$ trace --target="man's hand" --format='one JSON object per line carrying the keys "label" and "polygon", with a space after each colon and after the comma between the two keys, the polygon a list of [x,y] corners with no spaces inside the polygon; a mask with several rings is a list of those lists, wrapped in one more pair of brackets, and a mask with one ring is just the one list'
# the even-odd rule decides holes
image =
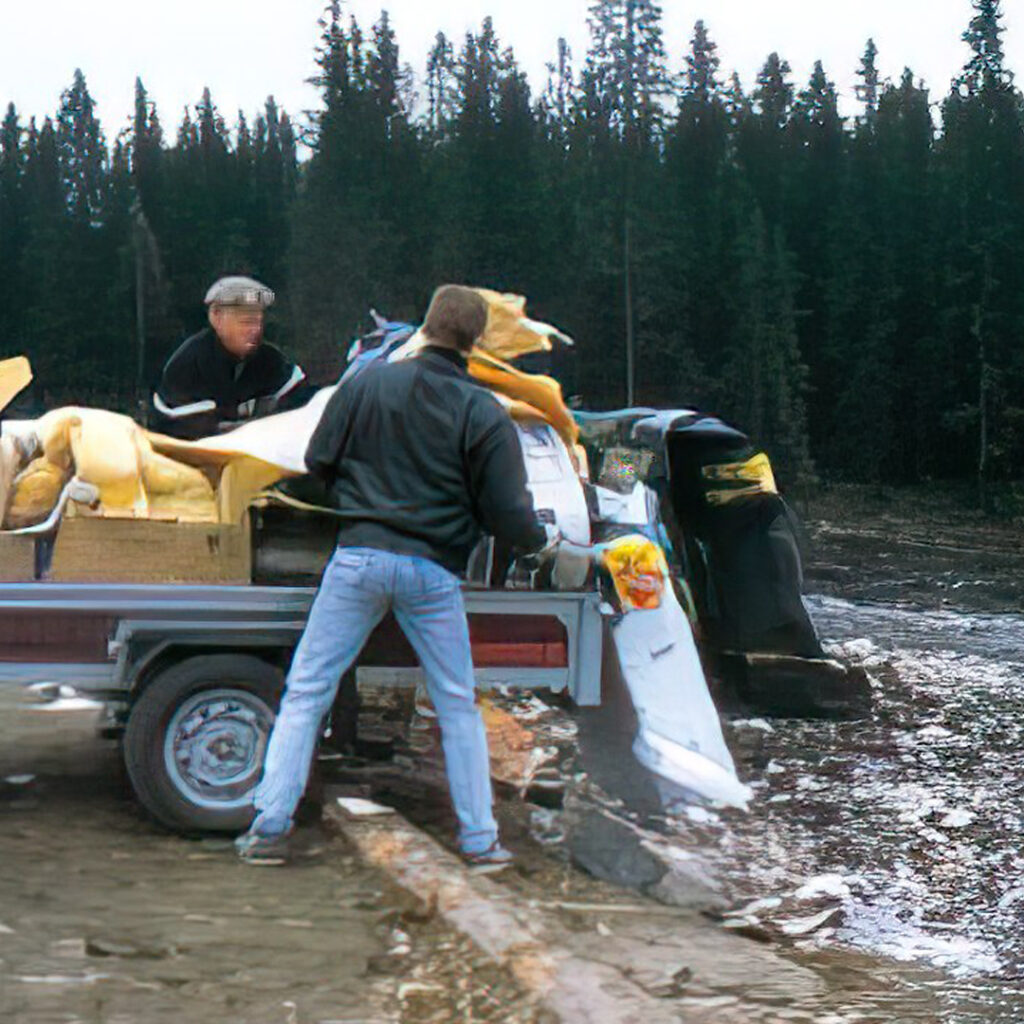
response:
{"label": "man's hand", "polygon": [[519,565],[532,573],[556,557],[559,546],[563,538],[561,532],[555,525],[541,521],[538,526],[543,529],[546,539],[542,547],[523,553],[517,553],[516,558]]}
{"label": "man's hand", "polygon": [[563,539],[563,535],[556,525],[546,522],[541,524],[546,536],[545,545],[537,551],[530,554],[527,559],[538,567],[557,557],[559,546]]}

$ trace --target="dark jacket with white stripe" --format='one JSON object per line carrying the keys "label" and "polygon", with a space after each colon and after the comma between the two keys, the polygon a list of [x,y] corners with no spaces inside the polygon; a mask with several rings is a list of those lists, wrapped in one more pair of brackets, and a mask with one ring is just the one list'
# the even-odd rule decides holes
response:
{"label": "dark jacket with white stripe", "polygon": [[167,362],[153,397],[150,429],[175,437],[192,440],[230,430],[252,419],[305,404],[313,390],[300,367],[288,361],[279,349],[264,341],[249,358],[239,360],[226,351],[211,328],[206,328],[185,341]]}

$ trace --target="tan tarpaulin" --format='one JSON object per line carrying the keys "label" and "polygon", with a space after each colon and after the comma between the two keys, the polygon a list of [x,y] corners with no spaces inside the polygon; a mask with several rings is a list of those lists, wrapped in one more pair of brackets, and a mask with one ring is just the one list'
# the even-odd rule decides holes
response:
{"label": "tan tarpaulin", "polygon": [[504,360],[509,360],[528,353],[551,350],[553,339],[567,345],[573,345],[573,340],[553,326],[527,317],[525,308],[526,300],[524,296],[508,293],[500,293],[484,288],[473,289],[484,298],[488,305],[488,319],[484,334],[480,342],[480,347],[490,354]]}
{"label": "tan tarpaulin", "polygon": [[12,358],[0,361],[0,412],[32,381],[32,373],[28,359],[22,356]]}

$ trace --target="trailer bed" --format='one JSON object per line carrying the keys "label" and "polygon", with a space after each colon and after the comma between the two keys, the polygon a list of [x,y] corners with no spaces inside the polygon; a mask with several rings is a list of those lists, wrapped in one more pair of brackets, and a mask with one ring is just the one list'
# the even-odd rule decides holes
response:
{"label": "trailer bed", "polygon": [[[66,584],[41,582],[0,585],[0,687],[49,682],[69,684],[82,692],[110,701],[127,700],[145,665],[173,646],[207,649],[292,649],[300,635],[315,592],[314,587],[142,584]],[[579,705],[599,704],[602,634],[599,596],[592,592],[541,592],[466,588],[464,593],[479,684],[485,688],[497,684],[542,688],[566,693]],[[390,616],[372,636],[359,662],[368,668],[397,670],[376,675],[381,679],[403,680],[416,661]]]}

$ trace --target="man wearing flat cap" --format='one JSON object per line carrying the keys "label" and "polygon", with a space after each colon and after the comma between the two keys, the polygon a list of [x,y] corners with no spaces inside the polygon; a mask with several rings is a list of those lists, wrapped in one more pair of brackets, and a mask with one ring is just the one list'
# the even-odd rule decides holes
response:
{"label": "man wearing flat cap", "polygon": [[255,418],[301,405],[310,398],[311,388],[302,369],[288,360],[276,347],[263,341],[264,314],[275,298],[273,291],[249,277],[232,276],[218,279],[206,293],[209,326],[186,340],[167,361],[153,398],[152,429],[187,441],[224,432]]}

